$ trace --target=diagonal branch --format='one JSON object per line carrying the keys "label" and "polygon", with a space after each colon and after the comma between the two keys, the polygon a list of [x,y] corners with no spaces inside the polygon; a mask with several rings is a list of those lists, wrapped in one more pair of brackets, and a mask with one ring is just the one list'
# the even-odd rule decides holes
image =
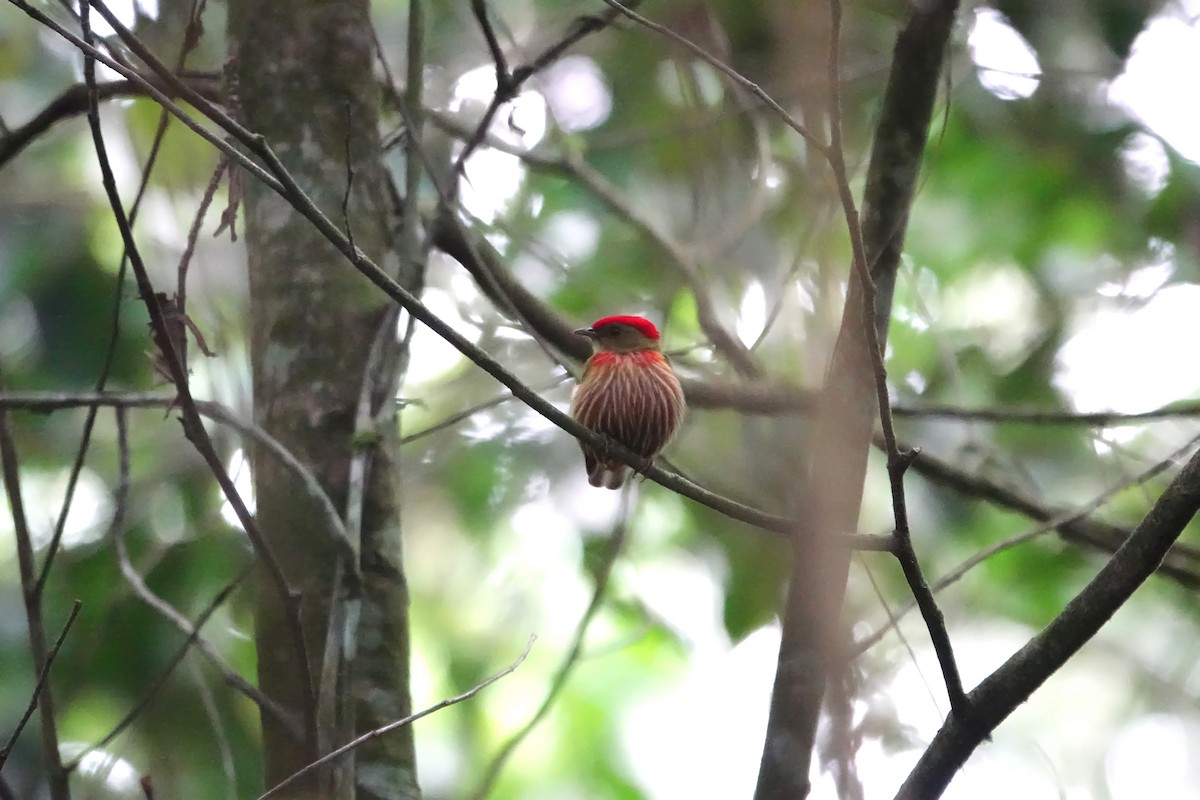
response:
{"label": "diagonal branch", "polygon": [[[808,795],[810,766],[827,685],[837,678],[843,639],[840,623],[850,564],[849,554],[829,547],[819,532],[854,524],[859,515],[872,429],[877,413],[886,409],[886,385],[881,389],[879,356],[886,338],[901,245],[916,187],[945,51],[957,9],[956,0],[909,5],[910,17],[898,33],[865,183],[860,241],[858,217],[844,183],[839,189],[855,257],[838,337],[818,406],[808,479],[797,488],[806,507],[806,525],[793,532],[793,557],[783,618],[781,643],[755,800],[790,800]],[[837,179],[840,147],[826,150]],[[902,461],[893,465],[893,487],[901,474]]]}
{"label": "diagonal branch", "polygon": [[705,62],[763,103],[777,115],[811,147],[823,156],[828,156],[829,147],[808,130],[805,126],[760,87],[703,48],[672,30],[636,13],[634,9],[636,4],[619,0],[603,0],[610,8],[682,48],[695,57]]}
{"label": "diagonal branch", "polygon": [[936,800],[971,754],[1010,714],[1084,646],[1150,576],[1200,507],[1200,454],[1199,450],[1177,475],[1146,516],[1094,578],[1070,602],[1056,618],[968,695],[972,714],[966,719],[953,712],[913,769],[896,795],[896,800]]}
{"label": "diagonal branch", "polygon": [[54,661],[82,607],[81,600],[75,600],[57,639],[47,654],[46,659],[40,670],[33,690],[25,710],[5,745],[0,751],[0,770],[2,770],[27,723],[37,708]]}
{"label": "diagonal branch", "polygon": [[[200,631],[208,620],[229,597],[240,582],[249,575],[253,565],[251,563],[242,568],[213,598],[193,623],[189,623],[191,632],[177,648],[159,674],[149,682],[141,697],[106,735],[91,745],[82,750],[77,757],[64,768],[68,771],[73,771],[80,765],[88,753],[105,748],[126,730],[150,704],[170,678],[191,649],[200,639]],[[294,724],[290,726],[299,733],[299,727]]]}
{"label": "diagonal branch", "polygon": [[616,560],[625,542],[632,501],[630,493],[626,491],[623,500],[620,517],[613,528],[599,556],[600,561],[595,576],[592,597],[576,625],[574,637],[566,655],[550,680],[550,685],[542,702],[525,724],[507,739],[490,763],[481,782],[469,796],[473,800],[485,800],[491,792],[502,770],[518,747],[547,715],[564,688],[582,653],[589,627],[606,599],[608,586]]}
{"label": "diagonal branch", "polygon": [[[305,735],[315,745],[315,692],[300,616],[300,598],[288,583],[277,557],[271,550],[225,469],[201,420],[188,384],[187,369],[174,345],[169,325],[136,245],[116,184],[100,125],[98,99],[95,93],[95,58],[87,53],[84,62],[85,81],[89,87],[89,121],[104,188],[133,270],[140,295],[147,308],[154,339],[178,394],[184,432],[206,463],[237,516],[283,603],[302,672],[310,697],[305,706]],[[92,33],[88,23],[90,5],[86,2],[80,7],[85,42],[90,44]],[[119,22],[100,0],[93,0],[96,10],[111,24],[118,26]]]}
{"label": "diagonal branch", "polygon": [[[967,474],[948,463],[930,455],[923,455],[913,463],[912,469],[934,484],[950,489],[968,497],[978,498],[1042,523],[1054,523],[1053,527],[1064,540],[1108,553],[1114,553],[1128,535],[1128,530],[1101,520],[1068,516],[1065,520],[1059,521],[1062,510],[1045,505],[986,478]],[[1168,557],[1160,567],[1160,572],[1187,587],[1200,586],[1200,550],[1177,543],[1168,553]],[[1172,466],[1171,459],[1157,464],[1141,476],[1141,480],[1147,480]]]}
{"label": "diagonal branch", "polygon": [[[1185,445],[1148,469],[1101,492],[1089,502],[1073,510],[1056,512],[1041,524],[1034,528],[1001,540],[967,558],[936,581],[931,588],[936,593],[952,585],[961,579],[972,569],[993,556],[1036,538],[1050,531],[1067,529],[1074,524],[1105,524],[1088,518],[1113,499],[1116,495],[1133,487],[1143,485],[1164,472],[1188,451],[1195,447],[1200,439],[1194,438]],[[916,607],[915,601],[897,612],[889,614],[888,622],[872,632],[856,640],[851,647],[852,656],[857,657],[873,646],[890,630],[896,628],[899,619]],[[1176,542],[1158,570],[1165,577],[1171,576],[1188,588],[1200,588],[1200,574],[1190,573],[1184,576],[1170,575],[1168,571],[1172,554],[1188,550]],[[1120,541],[1127,537],[1128,531],[1119,530]],[[1108,552],[1113,552],[1120,545],[1118,540]],[[1196,566],[1200,569],[1200,557]]]}
{"label": "diagonal branch", "polygon": [[484,689],[515,671],[527,657],[536,639],[535,635],[531,636],[523,652],[509,665],[477,685],[466,691],[406,717],[370,731],[312,762],[259,796],[257,800],[265,800],[309,772],[363,745],[372,740],[445,708],[472,698]]}
{"label": "diagonal branch", "polygon": [[[903,478],[919,449],[900,450],[897,443],[888,388],[880,330],[886,331],[886,318],[881,320],[877,310],[877,288],[869,265],[863,235],[849,182],[844,156],[840,91],[840,33],[842,9],[840,0],[830,0],[831,18],[830,51],[828,61],[828,87],[830,95],[830,140],[829,161],[850,234],[854,265],[862,291],[862,326],[872,369],[882,437],[885,446],[894,520],[895,555],[925,622],[943,675],[952,709],[965,713],[965,694],[943,615],[922,573],[912,540]],[[882,252],[886,242],[876,242],[876,253]]]}
{"label": "diagonal branch", "polygon": [[[128,406],[116,406],[117,445],[119,457],[118,480],[114,495],[114,512],[105,538],[113,541],[120,572],[138,599],[181,632],[189,643],[193,643],[199,652],[221,675],[225,683],[251,700],[267,713],[275,717],[283,728],[300,740],[301,732],[294,718],[277,703],[240,675],[223,659],[215,647],[201,635],[198,624],[194,626],[188,618],[151,589],[131,561],[126,544],[125,514],[130,486],[130,452],[126,419]],[[243,568],[242,572],[218,596],[227,596],[240,581],[247,568]],[[133,720],[134,715],[127,715],[127,724]]]}
{"label": "diagonal branch", "polygon": [[[166,97],[147,88],[156,101],[189,123],[188,127],[197,132],[287,201],[344,255],[351,265],[409,313],[503,385],[530,408],[575,438],[598,447],[606,447],[613,457],[633,467],[643,466],[643,459],[586,428],[522,383],[512,372],[448,325],[349,241],[345,234],[320,210],[294,180],[262,136],[250,132],[176,78],[112,13],[95,1],[97,8],[131,50],[196,108],[265,163],[265,168],[199,125]],[[782,533],[794,527],[786,518],[750,507],[707,490],[655,464],[647,472],[647,477],[663,486],[727,516],[771,532]],[[49,26],[89,56],[115,69],[120,66],[22,0],[8,0],[45,25]],[[831,538],[854,547],[876,550],[889,548],[872,536],[831,534]],[[128,71],[121,74],[136,78],[138,73]]]}
{"label": "diagonal branch", "polygon": [[[493,97],[474,131],[455,160],[450,175],[454,182],[450,192],[450,200],[455,198],[458,176],[462,174],[465,162],[484,140],[495,116],[503,105],[516,98],[522,86],[532,77],[555,61],[572,46],[585,37],[610,25],[620,15],[611,9],[603,15],[579,18],[568,34],[545,50],[529,63],[514,69],[510,69],[487,13],[486,0],[471,0],[472,11],[483,33],[495,66],[496,87]],[[640,4],[641,0],[628,0],[632,8]]]}
{"label": "diagonal branch", "polygon": [[[85,83],[77,83],[62,91],[29,121],[0,135],[0,170],[40,136],[59,122],[74,116],[86,114],[88,102],[88,91]],[[107,100],[122,97],[142,96],[146,93],[142,82],[126,79],[98,83],[97,90],[100,99]],[[218,98],[217,82],[210,73],[188,73],[182,74],[190,86],[214,101]],[[146,77],[147,81],[166,96],[179,96],[163,81],[154,77]]]}
{"label": "diagonal branch", "polygon": [[[19,461],[6,410],[0,407],[0,468],[13,522],[16,539],[17,559],[31,651],[35,669],[40,673],[48,665],[49,657],[43,620],[40,593],[36,591],[37,572],[32,537],[29,529],[20,487]],[[70,795],[67,774],[61,762],[54,703],[49,684],[43,684],[40,691],[33,696],[40,710],[43,755],[49,777],[50,794],[53,800],[69,800]]]}

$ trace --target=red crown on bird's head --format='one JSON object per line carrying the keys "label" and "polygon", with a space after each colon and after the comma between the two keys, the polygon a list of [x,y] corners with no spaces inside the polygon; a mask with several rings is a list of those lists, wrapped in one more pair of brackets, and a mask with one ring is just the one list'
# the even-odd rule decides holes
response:
{"label": "red crown on bird's head", "polygon": [[656,340],[660,338],[659,332],[655,325],[645,318],[634,315],[616,315],[598,319],[591,327],[595,329],[611,324],[623,324],[635,328],[645,337]]}

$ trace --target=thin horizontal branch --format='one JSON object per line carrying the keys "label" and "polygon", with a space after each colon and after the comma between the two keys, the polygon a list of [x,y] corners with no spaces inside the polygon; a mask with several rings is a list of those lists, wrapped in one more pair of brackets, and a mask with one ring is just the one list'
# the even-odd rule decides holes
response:
{"label": "thin horizontal branch", "polygon": [[[892,408],[894,416],[906,418],[935,418],[1015,424],[1108,427],[1172,419],[1200,417],[1200,401],[1192,401],[1143,412],[1086,412],[1009,408],[969,408],[951,404],[897,403]],[[742,384],[727,384],[691,379],[683,380],[689,408],[728,409],[759,415],[806,414],[813,410],[814,390],[767,378]],[[0,139],[0,169],[34,139],[63,119],[87,113],[86,84],[78,83],[67,88],[26,124],[17,127]],[[127,78],[97,84],[100,98],[144,96],[161,101],[162,97],[180,96],[178,90],[154,75],[139,75],[139,81]],[[573,174],[570,157],[520,149],[489,135],[484,141],[488,146],[521,157],[529,166],[562,174]],[[542,319],[537,332],[563,352],[580,361],[588,357],[587,343],[570,335],[572,327],[560,319],[558,326]],[[214,73],[200,72],[180,76],[197,94],[215,103],[219,98],[219,83]],[[460,237],[447,236],[449,228],[439,235],[439,245],[474,273],[478,269]],[[429,110],[430,121],[459,138],[470,133],[450,116]],[[528,316],[535,296],[517,296],[522,314]],[[146,85],[154,86],[162,96],[151,94]],[[505,284],[510,296],[514,295],[513,286]]]}
{"label": "thin horizontal branch", "polygon": [[1171,419],[1200,417],[1200,401],[1188,401],[1145,412],[1124,413],[1115,411],[1082,413],[1062,411],[1012,408],[969,408],[946,404],[897,405],[893,407],[895,415],[910,418],[940,418],[954,420],[991,422],[1012,424],[1111,427]]}
{"label": "thin horizontal branch", "polygon": [[[78,392],[2,392],[0,396],[0,408],[45,412],[70,408],[97,406],[122,406],[130,408],[167,408],[176,398],[160,393]],[[787,518],[759,510],[710,492],[680,476],[653,465],[648,476],[662,485],[730,517],[771,533],[783,534],[794,523]],[[538,405],[547,407],[553,416],[542,414],[569,433],[598,446],[603,439],[577,423],[523,385],[518,383],[524,393],[533,395]],[[237,420],[228,409],[216,403],[196,400],[196,408],[200,414],[231,425],[243,433],[256,438],[266,435],[247,424]],[[865,551],[891,551],[890,537],[884,535],[849,533],[838,536],[848,548]],[[528,405],[533,405],[515,389],[512,393]],[[630,454],[628,458],[636,467],[643,462]],[[615,445],[608,441],[609,452],[619,455]]]}
{"label": "thin horizontal branch", "polygon": [[[213,401],[195,400],[196,408],[200,415],[226,425],[263,446],[299,479],[306,492],[320,509],[339,548],[348,559],[353,555],[353,547],[344,524],[333,503],[311,471],[293,454],[277,440],[259,426],[241,419],[229,408]],[[99,407],[158,409],[171,408],[177,401],[174,395],[157,392],[0,392],[0,408],[19,409],[44,413],[65,409]]]}

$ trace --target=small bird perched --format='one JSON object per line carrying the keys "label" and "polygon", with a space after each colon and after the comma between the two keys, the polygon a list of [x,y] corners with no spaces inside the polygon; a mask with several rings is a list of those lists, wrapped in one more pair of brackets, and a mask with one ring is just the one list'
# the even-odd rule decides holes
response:
{"label": "small bird perched", "polygon": [[[670,364],[660,349],[659,332],[651,322],[639,316],[620,315],[601,318],[590,327],[573,331],[592,340],[593,354],[586,362],[583,375],[572,395],[570,411],[572,417],[589,428],[621,444],[646,459],[645,468],[669,443],[679,428],[686,406],[682,388]],[[592,486],[619,489],[624,483],[629,468],[622,461],[610,458],[581,442],[589,482]]]}

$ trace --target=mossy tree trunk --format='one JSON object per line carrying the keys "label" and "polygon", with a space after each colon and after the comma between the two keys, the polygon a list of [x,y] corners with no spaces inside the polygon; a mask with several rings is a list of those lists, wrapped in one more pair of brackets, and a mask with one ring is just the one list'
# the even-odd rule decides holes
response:
{"label": "mossy tree trunk", "polygon": [[[343,550],[295,478],[266,454],[252,454],[258,522],[300,602],[307,671],[280,595],[265,576],[258,583],[256,633],[260,687],[307,728],[300,740],[268,715],[263,715],[264,781],[271,787],[313,760],[323,749],[412,712],[408,681],[407,593],[401,561],[394,388],[402,353],[396,341],[388,302],[276,194],[246,177],[244,195],[250,291],[255,420],[310,467],[341,514],[346,514],[355,457],[366,463],[360,525],[349,526],[360,547],[361,593],[338,579]],[[377,130],[379,91],[372,73],[372,38],[367,0],[292,0],[288,2],[229,1],[230,94],[244,123],[265,138],[303,189],[330,218],[349,228],[355,244],[413,289],[420,283],[419,269],[401,261],[393,244],[394,223]],[[419,797],[411,731],[403,729],[377,739],[342,762],[341,780],[331,789],[329,774],[315,771],[289,789],[285,797]],[[363,438],[359,400],[365,380],[370,382],[377,425]],[[320,689],[327,640],[342,651],[333,688]],[[385,350],[375,374],[367,375],[372,343],[379,339]],[[332,608],[350,609],[336,615],[334,636],[328,635]],[[340,629],[348,625],[352,635],[344,647]],[[365,438],[371,451],[355,450]]]}

